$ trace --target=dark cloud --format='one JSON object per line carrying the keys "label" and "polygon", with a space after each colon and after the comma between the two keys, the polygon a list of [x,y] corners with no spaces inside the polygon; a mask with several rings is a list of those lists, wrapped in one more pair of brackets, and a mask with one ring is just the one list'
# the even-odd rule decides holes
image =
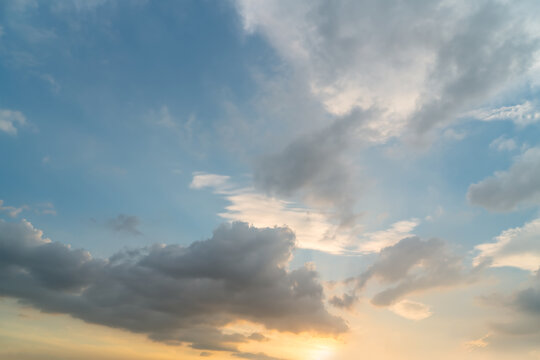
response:
{"label": "dark cloud", "polygon": [[140,225],[140,220],[137,216],[131,215],[119,214],[118,216],[107,221],[106,226],[110,229],[116,232],[124,232],[133,235],[139,235],[143,234],[136,228]]}
{"label": "dark cloud", "polygon": [[262,324],[267,328],[296,333],[306,331],[324,334],[336,334],[348,330],[345,321],[327,312],[323,303],[324,295],[315,270],[307,266],[290,271],[286,269],[296,242],[294,235],[288,228],[255,228],[243,223],[219,226],[210,239],[196,242],[187,247],[176,245],[159,245],[115,254],[108,259],[93,259],[87,251],[74,250],[63,244],[48,241],[29,222],[11,223],[0,221],[0,296],[10,296],[48,313],[64,313],[89,322],[145,334],[154,340],[172,344],[186,343],[195,349],[238,352],[237,346],[243,342],[264,340],[255,334],[223,333],[221,327],[240,319]]}
{"label": "dark cloud", "polygon": [[411,237],[403,239],[393,246],[382,249],[377,260],[363,273],[357,277],[346,281],[354,286],[352,292],[341,297],[333,297],[330,302],[336,307],[349,308],[355,304],[358,299],[358,292],[362,290],[371,279],[375,279],[384,284],[393,284],[376,294],[371,301],[375,306],[388,306],[395,303],[410,293],[436,288],[454,286],[458,284],[469,282],[474,279],[474,275],[483,265],[479,266],[468,273],[464,267],[462,258],[452,253],[443,241],[438,239],[423,240],[417,237]]}
{"label": "dark cloud", "polygon": [[515,210],[520,204],[540,204],[540,167],[540,148],[531,148],[521,155],[517,157],[511,167],[506,171],[497,172],[492,176],[470,186],[468,192],[467,197],[471,204],[481,206],[489,210],[505,212]]}

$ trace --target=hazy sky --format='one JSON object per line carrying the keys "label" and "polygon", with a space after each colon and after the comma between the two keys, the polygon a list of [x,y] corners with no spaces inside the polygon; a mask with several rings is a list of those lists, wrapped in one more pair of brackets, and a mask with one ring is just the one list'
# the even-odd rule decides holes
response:
{"label": "hazy sky", "polygon": [[0,3],[0,357],[8,359],[243,359],[267,360],[334,359],[540,359],[540,20],[539,1],[261,0],[211,1],[9,0]]}

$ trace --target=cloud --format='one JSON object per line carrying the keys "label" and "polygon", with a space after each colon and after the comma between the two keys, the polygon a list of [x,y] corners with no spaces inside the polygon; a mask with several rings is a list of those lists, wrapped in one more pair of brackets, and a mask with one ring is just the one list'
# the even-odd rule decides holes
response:
{"label": "cloud", "polygon": [[0,130],[12,136],[17,135],[18,129],[26,124],[26,119],[24,115],[20,112],[6,109],[0,109]]}
{"label": "cloud", "polygon": [[229,221],[244,221],[259,227],[269,227],[286,225],[295,232],[298,248],[311,249],[334,254],[359,254],[378,253],[382,248],[393,245],[405,237],[412,236],[411,232],[419,223],[418,219],[414,219],[399,221],[391,225],[388,229],[370,232],[362,232],[361,227],[344,227],[329,217],[328,212],[299,205],[291,201],[287,201],[262,194],[251,188],[240,188],[232,182],[228,176],[203,173],[195,173],[190,187],[198,189],[209,188],[219,195],[223,196],[230,204],[226,206],[224,212],[219,213],[220,217]]}
{"label": "cloud", "polygon": [[482,103],[501,90],[513,80],[525,73],[532,67],[538,47],[537,34],[533,40],[519,22],[524,20],[521,16],[517,17],[507,5],[493,1],[484,3],[471,11],[467,17],[460,19],[454,24],[453,33],[450,37],[442,41],[436,55],[436,61],[428,79],[429,85],[422,104],[411,118],[412,130],[421,135],[438,126],[443,126],[457,120],[463,112]]}
{"label": "cloud", "polygon": [[137,216],[131,215],[119,214],[118,216],[107,221],[106,226],[110,229],[116,232],[124,232],[133,235],[139,235],[143,234],[136,228],[140,225],[140,220]]}
{"label": "cloud", "polygon": [[20,207],[16,207],[4,205],[4,201],[0,199],[0,211],[4,211],[7,212],[10,217],[15,218],[23,211],[29,209],[28,205],[24,205]]}
{"label": "cloud", "polygon": [[389,307],[389,311],[390,310],[398,315],[410,320],[414,320],[417,321],[425,319],[429,317],[433,314],[429,306],[421,303],[405,299],[396,303]]}
{"label": "cloud", "polygon": [[491,336],[491,333],[488,333],[480,338],[466,342],[465,346],[469,351],[473,351],[479,349],[487,347],[490,343],[486,340]]}
{"label": "cloud", "polygon": [[160,245],[116,253],[108,259],[93,258],[87,251],[75,249],[60,243],[52,242],[28,222],[11,223],[0,220],[0,296],[14,297],[47,313],[64,313],[85,321],[148,335],[151,339],[171,344],[188,344],[195,349],[238,352],[238,345],[251,340],[249,334],[222,332],[223,327],[240,320],[261,324],[270,329],[295,333],[307,331],[325,335],[334,335],[348,330],[345,321],[327,312],[323,303],[324,295],[315,270],[310,265],[288,271],[287,266],[294,248],[295,238],[288,228],[255,228],[243,223],[219,226],[210,239],[196,242],[187,247],[176,245]]}
{"label": "cloud", "polygon": [[256,360],[283,360],[283,359],[270,356],[267,355],[263,353],[251,353],[244,352],[240,353],[234,353],[233,356],[239,358],[243,359]]}
{"label": "cloud", "polygon": [[540,148],[532,148],[527,150],[515,159],[511,167],[506,171],[497,172],[492,176],[470,186],[468,190],[467,197],[471,204],[481,206],[491,211],[506,212],[514,210],[520,205],[535,205],[540,203],[540,183],[538,180],[540,177]]}
{"label": "cloud", "polygon": [[355,198],[359,190],[354,172],[354,165],[345,155],[345,151],[351,144],[353,140],[358,138],[358,134],[369,132],[363,125],[365,119],[371,116],[374,111],[362,111],[357,109],[349,114],[338,118],[331,125],[316,132],[304,135],[293,141],[280,152],[264,156],[256,160],[254,172],[254,182],[257,189],[271,196],[289,198],[299,194],[308,204],[325,208],[331,207],[344,224],[355,220],[354,208]]}
{"label": "cloud", "polygon": [[354,286],[351,292],[340,297],[335,296],[329,301],[335,306],[343,308],[351,308],[358,300],[358,292],[362,290],[370,280],[377,279],[381,284],[392,284],[375,294],[371,300],[372,304],[376,306],[393,306],[407,295],[431,289],[449,287],[473,281],[474,275],[484,264],[480,264],[470,272],[465,269],[462,258],[452,253],[444,242],[438,239],[423,240],[418,237],[408,237],[391,246],[382,249],[376,261],[364,272],[357,277],[346,281]]}
{"label": "cloud", "polygon": [[417,219],[411,219],[397,222],[391,225],[390,229],[366,233],[361,236],[363,238],[358,246],[358,250],[363,253],[379,253],[384,248],[394,245],[403,239],[412,236],[411,232],[418,226],[419,222]]}
{"label": "cloud", "polygon": [[516,149],[517,147],[516,143],[514,139],[510,139],[506,138],[504,135],[497,138],[490,143],[489,147],[495,149],[499,151],[511,151]]}
{"label": "cloud", "polygon": [[484,109],[473,111],[469,115],[484,121],[509,120],[520,126],[526,126],[540,121],[540,112],[534,104],[529,101],[525,101],[524,103],[510,106],[505,106],[493,109]]}
{"label": "cloud", "polygon": [[533,65],[538,35],[533,26],[539,7],[533,2],[529,2],[526,13],[522,8],[496,1],[473,3],[465,1],[420,1],[416,2],[388,1],[297,1],[293,3],[279,0],[260,2],[249,0],[237,0],[236,5],[247,33],[258,33],[265,37],[269,42],[310,88],[312,95],[325,105],[328,112],[342,116],[357,107],[365,109],[374,107],[385,110],[380,116],[369,119],[369,126],[384,138],[403,135],[407,131],[411,137],[424,136],[435,128],[445,126],[456,120],[465,111],[481,105],[493,95],[527,72]]}
{"label": "cloud", "polygon": [[224,197],[230,204],[226,206],[224,212],[219,213],[220,217],[229,221],[244,221],[259,227],[269,227],[286,225],[294,231],[298,248],[313,249],[330,253],[343,253],[352,250],[352,245],[355,239],[355,232],[350,229],[344,229],[331,222],[326,212],[301,206],[290,201],[282,200],[259,193],[255,189],[239,187],[232,183],[227,176],[199,173],[195,173],[191,187],[195,184],[197,189],[209,187],[217,194]]}
{"label": "cloud", "polygon": [[474,258],[474,263],[477,264],[482,262],[489,261],[491,267],[496,267],[509,266],[531,271],[536,271],[540,266],[540,219],[536,219],[527,223],[522,227],[518,227],[506,230],[496,237],[494,242],[477,245],[475,248],[480,253]]}
{"label": "cloud", "polygon": [[509,296],[498,294],[492,294],[482,298],[483,302],[492,305],[505,309],[510,312],[510,320],[504,321],[497,321],[491,322],[490,326],[493,331],[502,336],[509,335],[515,339],[517,337],[534,337],[536,344],[540,338],[540,272],[539,270],[530,283],[529,287],[516,291]]}
{"label": "cloud", "polygon": [[200,189],[208,187],[215,188],[220,188],[227,183],[230,178],[229,176],[219,175],[200,172],[195,172],[193,176],[192,182],[190,183],[189,187],[193,189]]}

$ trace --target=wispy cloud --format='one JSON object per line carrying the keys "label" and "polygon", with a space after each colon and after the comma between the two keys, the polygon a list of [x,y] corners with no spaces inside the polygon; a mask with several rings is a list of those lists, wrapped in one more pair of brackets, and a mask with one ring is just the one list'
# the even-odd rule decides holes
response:
{"label": "wispy cloud", "polygon": [[478,264],[482,262],[489,261],[491,267],[501,267],[508,266],[530,271],[537,271],[540,267],[540,243],[538,240],[540,237],[540,219],[536,219],[527,223],[523,226],[505,230],[491,242],[478,245],[474,247],[480,253],[474,258],[474,263]]}

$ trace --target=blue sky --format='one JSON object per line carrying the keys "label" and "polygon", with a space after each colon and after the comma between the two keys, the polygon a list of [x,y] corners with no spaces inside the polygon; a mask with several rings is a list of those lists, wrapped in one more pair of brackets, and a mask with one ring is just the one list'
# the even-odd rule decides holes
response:
{"label": "blue sky", "polygon": [[[0,3],[0,231],[9,234],[40,229],[51,241],[88,251],[97,259],[106,259],[126,249],[148,252],[146,262],[162,255],[155,243],[185,246],[178,258],[203,256],[188,245],[199,240],[213,255],[213,244],[231,236],[272,239],[283,247],[268,255],[268,262],[280,269],[286,263],[287,277],[299,276],[295,269],[309,273],[314,266],[325,296],[311,298],[321,309],[319,323],[305,323],[305,329],[331,333],[340,326],[333,316],[355,325],[363,315],[379,317],[381,307],[413,322],[429,318],[438,329],[436,306],[462,319],[449,304],[458,298],[469,301],[464,313],[473,312],[479,298],[488,303],[470,327],[478,332],[465,343],[472,360],[504,347],[509,355],[538,357],[538,327],[518,321],[498,326],[497,306],[537,318],[540,314],[528,302],[538,301],[537,262],[540,258],[540,179],[540,42],[539,7],[534,1],[426,2],[411,3],[366,1],[222,1],[11,1]],[[407,247],[426,247],[427,255],[409,266],[403,278],[389,276],[383,259],[408,259]],[[267,317],[233,313],[224,323],[199,324],[221,331],[239,318],[278,333],[292,331],[287,325],[273,323]],[[409,289],[387,304],[377,303],[377,295],[389,289],[388,284]],[[328,358],[353,358],[363,353],[345,344]],[[136,330],[120,322],[111,326],[163,339],[162,329]],[[108,326],[90,315],[56,309],[57,313]],[[295,234],[294,256],[287,257],[288,233],[277,231],[284,225]],[[525,338],[512,348],[507,336],[519,327]],[[218,226],[236,221],[252,224],[250,229]],[[366,303],[352,308],[331,299],[348,299]],[[198,342],[180,332],[177,338],[196,348]],[[0,296],[26,300],[1,288]],[[44,312],[50,305],[25,299]],[[253,358],[254,353],[237,349],[238,357]],[[239,254],[252,247],[232,242]],[[286,349],[273,358],[292,356]],[[235,356],[233,349],[215,353]],[[407,332],[407,322],[395,326]],[[425,272],[422,285],[414,282]],[[441,269],[432,264],[450,264]]]}

